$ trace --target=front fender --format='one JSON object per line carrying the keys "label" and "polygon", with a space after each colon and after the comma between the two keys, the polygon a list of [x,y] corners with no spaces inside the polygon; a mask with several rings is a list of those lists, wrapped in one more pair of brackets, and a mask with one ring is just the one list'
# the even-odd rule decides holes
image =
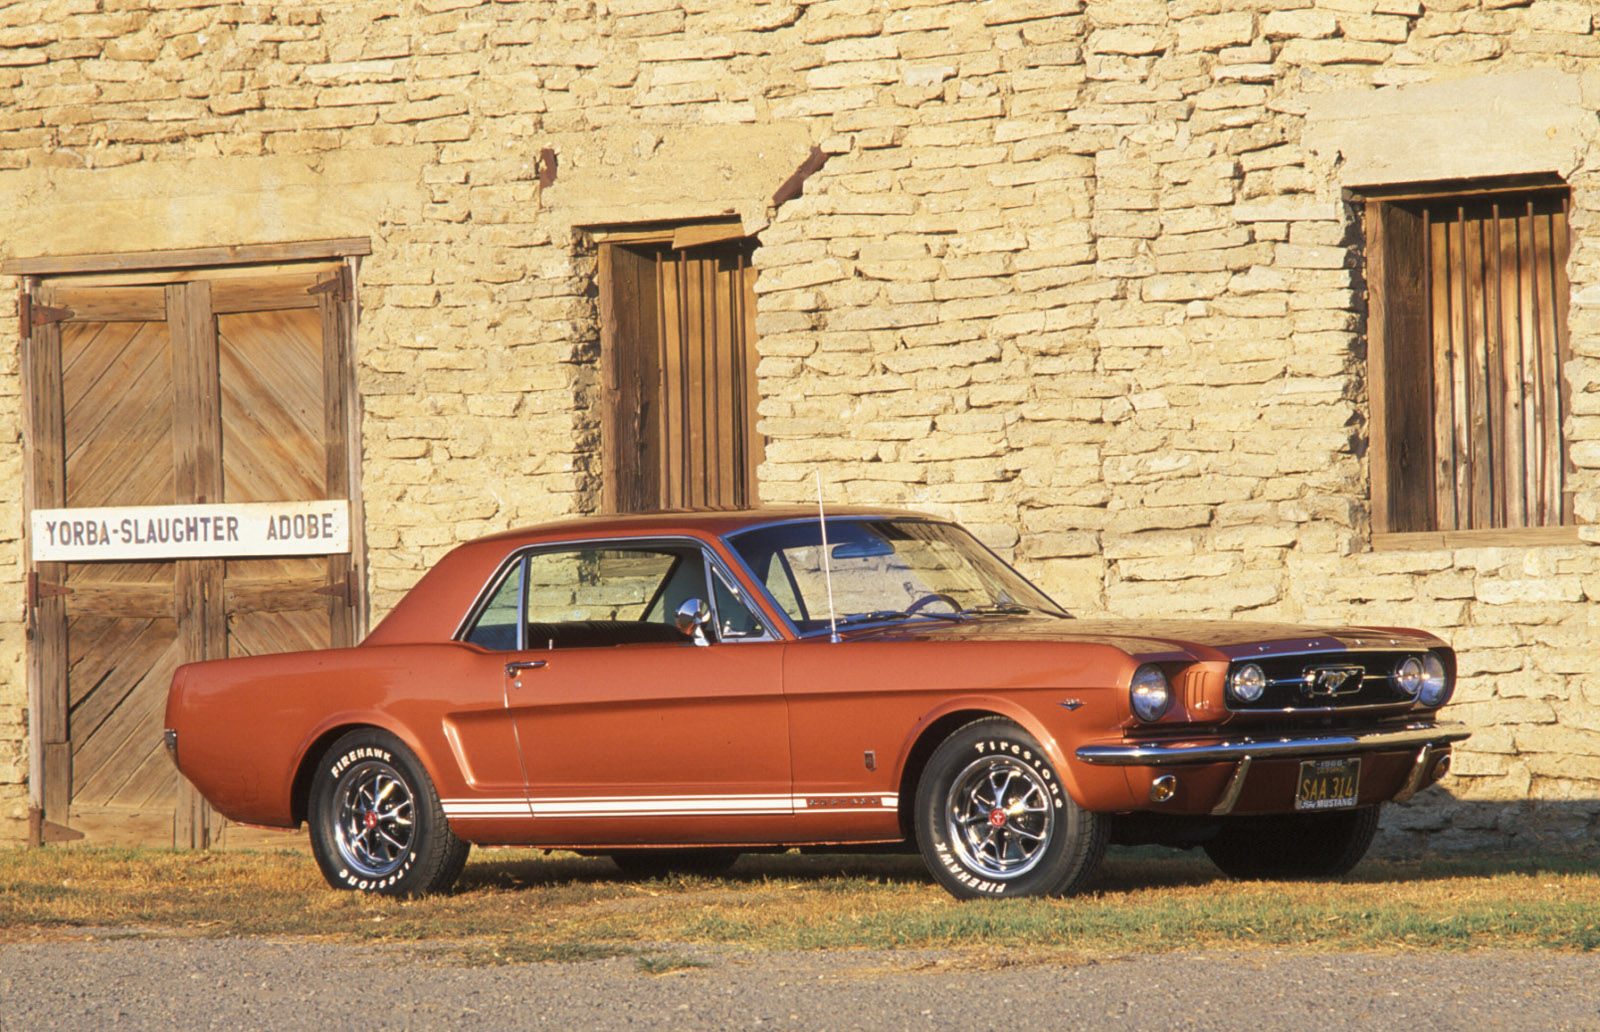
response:
{"label": "front fender", "polygon": [[[902,745],[897,760],[896,773],[901,783],[905,783],[909,765],[919,762],[950,732],[968,721],[964,720],[951,724],[949,718],[958,714],[967,714],[973,720],[992,715],[1006,718],[1022,728],[1037,741],[1050,760],[1067,792],[1082,807],[1094,794],[1083,780],[1099,781],[1099,774],[1070,756],[1048,723],[1030,708],[1011,697],[994,694],[966,694],[941,701],[917,720]],[[1061,695],[1060,690],[1051,690],[1051,696]]]}

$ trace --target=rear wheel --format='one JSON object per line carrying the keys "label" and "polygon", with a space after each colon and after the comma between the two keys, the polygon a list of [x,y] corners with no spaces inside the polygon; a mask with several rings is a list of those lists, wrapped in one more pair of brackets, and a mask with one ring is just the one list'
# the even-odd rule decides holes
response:
{"label": "rear wheel", "polygon": [[1106,818],[1079,808],[1067,793],[1047,755],[1030,735],[1004,718],[984,718],[959,729],[935,749],[917,787],[915,818],[917,841],[930,872],[948,891],[960,898],[1072,894],[1082,889],[1095,874],[1106,847]]}
{"label": "rear wheel", "polygon": [[1299,814],[1254,818],[1237,818],[1227,823],[1214,839],[1203,845],[1208,856],[1225,874],[1242,879],[1279,879],[1334,878],[1348,873],[1365,855],[1378,829],[1380,806],[1325,813]]}
{"label": "rear wheel", "polygon": [[623,873],[633,878],[651,878],[674,874],[690,874],[711,877],[727,873],[741,855],[738,850],[711,848],[684,848],[680,849],[645,849],[619,850],[609,855]]}
{"label": "rear wheel", "polygon": [[411,896],[445,891],[453,884],[465,863],[471,845],[453,835],[430,780],[416,757],[391,734],[370,727],[345,734],[322,758],[312,782],[308,820],[313,852],[327,881],[336,888],[398,896]]}

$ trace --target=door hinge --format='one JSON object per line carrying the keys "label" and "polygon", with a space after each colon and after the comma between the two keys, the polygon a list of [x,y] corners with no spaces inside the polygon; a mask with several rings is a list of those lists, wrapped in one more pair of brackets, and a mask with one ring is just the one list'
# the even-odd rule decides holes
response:
{"label": "door hinge", "polygon": [[318,283],[307,289],[307,293],[312,295],[329,294],[336,302],[349,302],[353,297],[353,285],[349,266],[340,266],[335,275]]}
{"label": "door hinge", "polygon": [[73,589],[63,585],[42,580],[37,572],[30,572],[27,576],[27,605],[30,610],[36,608],[43,599],[67,596],[73,594]]}
{"label": "door hinge", "polygon": [[25,341],[29,339],[35,327],[66,320],[72,317],[74,313],[69,308],[48,306],[34,303],[31,294],[23,293],[19,305],[19,324],[20,338]]}
{"label": "door hinge", "polygon": [[342,580],[314,590],[316,594],[326,595],[341,600],[344,604],[353,608],[356,604],[356,588],[354,579],[347,573]]}
{"label": "door hinge", "polygon": [[45,820],[43,816],[43,811],[36,807],[31,807],[29,811],[29,844],[36,847],[46,844],[82,840],[85,836],[83,832]]}

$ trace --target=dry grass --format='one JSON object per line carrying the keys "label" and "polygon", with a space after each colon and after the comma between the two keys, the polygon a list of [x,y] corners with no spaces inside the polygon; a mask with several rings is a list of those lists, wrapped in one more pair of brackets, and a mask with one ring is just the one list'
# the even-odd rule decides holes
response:
{"label": "dry grass", "polygon": [[48,849],[0,852],[0,940],[71,937],[93,928],[123,935],[253,936],[417,945],[481,964],[635,955],[642,970],[668,970],[700,963],[673,944],[765,950],[828,948],[933,948],[953,950],[978,964],[1053,961],[1110,953],[1269,947],[1311,950],[1523,948],[1587,951],[1600,947],[1600,870],[1576,860],[1442,859],[1363,865],[1351,878],[1335,883],[1247,883],[1224,880],[1203,859],[1153,850],[1113,851],[1094,890],[1076,899],[959,903],[929,882],[916,857],[748,857],[725,879],[686,877],[640,882],[625,880],[609,862],[523,850],[476,851],[454,895],[405,902],[329,890],[309,857],[301,853],[179,853],[152,851]]}

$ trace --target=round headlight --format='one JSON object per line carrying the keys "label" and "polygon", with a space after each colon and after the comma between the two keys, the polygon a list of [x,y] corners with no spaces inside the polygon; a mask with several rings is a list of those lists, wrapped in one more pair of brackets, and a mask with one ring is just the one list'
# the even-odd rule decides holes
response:
{"label": "round headlight", "polygon": [[1397,665],[1391,676],[1391,682],[1398,691],[1410,698],[1416,698],[1422,686],[1425,675],[1423,660],[1415,656],[1408,656]]}
{"label": "round headlight", "polygon": [[1263,671],[1258,665],[1251,663],[1243,666],[1234,671],[1229,680],[1229,692],[1236,700],[1247,703],[1257,702],[1262,696],[1268,680]]}
{"label": "round headlight", "polygon": [[1417,698],[1424,706],[1437,707],[1447,701],[1451,694],[1451,685],[1442,662],[1435,653],[1427,653],[1422,659],[1423,674]]}
{"label": "round headlight", "polygon": [[1142,721],[1151,722],[1160,718],[1166,712],[1171,700],[1170,686],[1164,673],[1155,664],[1146,664],[1137,669],[1130,683],[1130,705],[1135,715]]}

